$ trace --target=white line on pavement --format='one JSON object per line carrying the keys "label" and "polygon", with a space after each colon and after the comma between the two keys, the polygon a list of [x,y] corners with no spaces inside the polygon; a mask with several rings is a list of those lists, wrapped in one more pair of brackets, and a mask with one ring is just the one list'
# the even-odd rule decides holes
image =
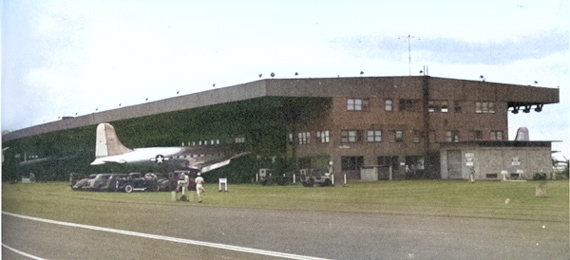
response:
{"label": "white line on pavement", "polygon": [[2,242],[2,246],[16,253],[27,257],[30,258],[37,260],[47,260],[24,252],[18,250],[8,246],[3,243]]}
{"label": "white line on pavement", "polygon": [[206,242],[194,240],[179,238],[165,236],[145,233],[123,230],[102,227],[66,222],[46,219],[11,213],[2,211],[2,214],[25,219],[66,226],[98,231],[107,232],[138,237],[154,239],[160,240],[180,243],[215,248],[248,253],[292,259],[301,260],[325,260],[325,258],[320,258],[279,252],[259,249],[228,245],[223,244]]}

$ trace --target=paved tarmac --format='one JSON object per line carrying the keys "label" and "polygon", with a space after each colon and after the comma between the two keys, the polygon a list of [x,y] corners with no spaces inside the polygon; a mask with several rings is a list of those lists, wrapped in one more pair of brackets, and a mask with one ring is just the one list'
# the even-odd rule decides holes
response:
{"label": "paved tarmac", "polygon": [[[133,231],[170,237],[286,253],[296,256],[335,259],[569,259],[570,252],[568,223],[556,222],[502,220],[496,219],[443,217],[330,212],[218,208],[203,206],[187,206],[179,207],[158,205],[150,211],[133,216],[132,222],[143,218],[156,220],[155,224],[138,227]],[[160,240],[52,224],[19,218],[3,214],[2,219],[3,244],[32,255],[47,259],[270,259],[279,257]],[[3,247],[3,259],[13,259],[13,253]],[[23,256],[16,259],[30,259]],[[119,223],[114,228],[122,228]]]}

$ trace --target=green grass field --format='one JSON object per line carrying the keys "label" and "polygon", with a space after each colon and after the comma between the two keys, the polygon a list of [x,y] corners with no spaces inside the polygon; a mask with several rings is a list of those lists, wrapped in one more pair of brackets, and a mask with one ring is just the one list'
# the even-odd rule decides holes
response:
{"label": "green grass field", "polygon": [[[547,197],[535,197],[535,188],[540,182],[506,182],[484,181],[472,183],[465,181],[423,180],[413,181],[395,181],[352,183],[346,186],[306,188],[300,185],[280,186],[264,186],[251,184],[229,185],[229,192],[217,192],[217,184],[207,184],[203,203],[191,202],[171,202],[171,194],[167,192],[113,193],[103,192],[84,192],[72,191],[66,183],[2,184],[2,210],[10,212],[45,218],[95,225],[105,225],[107,221],[126,221],[132,219],[133,212],[152,211],[158,204],[173,207],[203,207],[254,208],[323,211],[335,211],[369,213],[468,217],[569,222],[569,181],[550,181],[545,184]],[[504,202],[510,200],[508,204]]]}

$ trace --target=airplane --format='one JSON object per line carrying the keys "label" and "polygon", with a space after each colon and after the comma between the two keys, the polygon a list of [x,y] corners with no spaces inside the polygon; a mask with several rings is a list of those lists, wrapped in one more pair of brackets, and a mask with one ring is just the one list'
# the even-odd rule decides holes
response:
{"label": "airplane", "polygon": [[227,156],[227,150],[213,145],[209,146],[192,146],[170,147],[159,147],[139,148],[131,149],[124,146],[118,138],[114,127],[108,123],[101,123],[97,126],[96,135],[96,158],[90,165],[99,165],[109,163],[113,163],[126,164],[130,163],[135,164],[147,163],[164,164],[173,164],[177,167],[197,170],[203,173],[209,171],[222,167],[229,164],[231,160],[251,153],[245,152],[237,153],[231,156]]}

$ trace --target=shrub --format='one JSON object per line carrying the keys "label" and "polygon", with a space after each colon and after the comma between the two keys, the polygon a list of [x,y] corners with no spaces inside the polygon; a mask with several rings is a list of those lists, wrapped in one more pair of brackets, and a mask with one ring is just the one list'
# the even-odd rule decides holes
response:
{"label": "shrub", "polygon": [[533,177],[533,180],[546,180],[547,178],[547,173],[543,173],[540,172],[536,173],[535,173]]}

